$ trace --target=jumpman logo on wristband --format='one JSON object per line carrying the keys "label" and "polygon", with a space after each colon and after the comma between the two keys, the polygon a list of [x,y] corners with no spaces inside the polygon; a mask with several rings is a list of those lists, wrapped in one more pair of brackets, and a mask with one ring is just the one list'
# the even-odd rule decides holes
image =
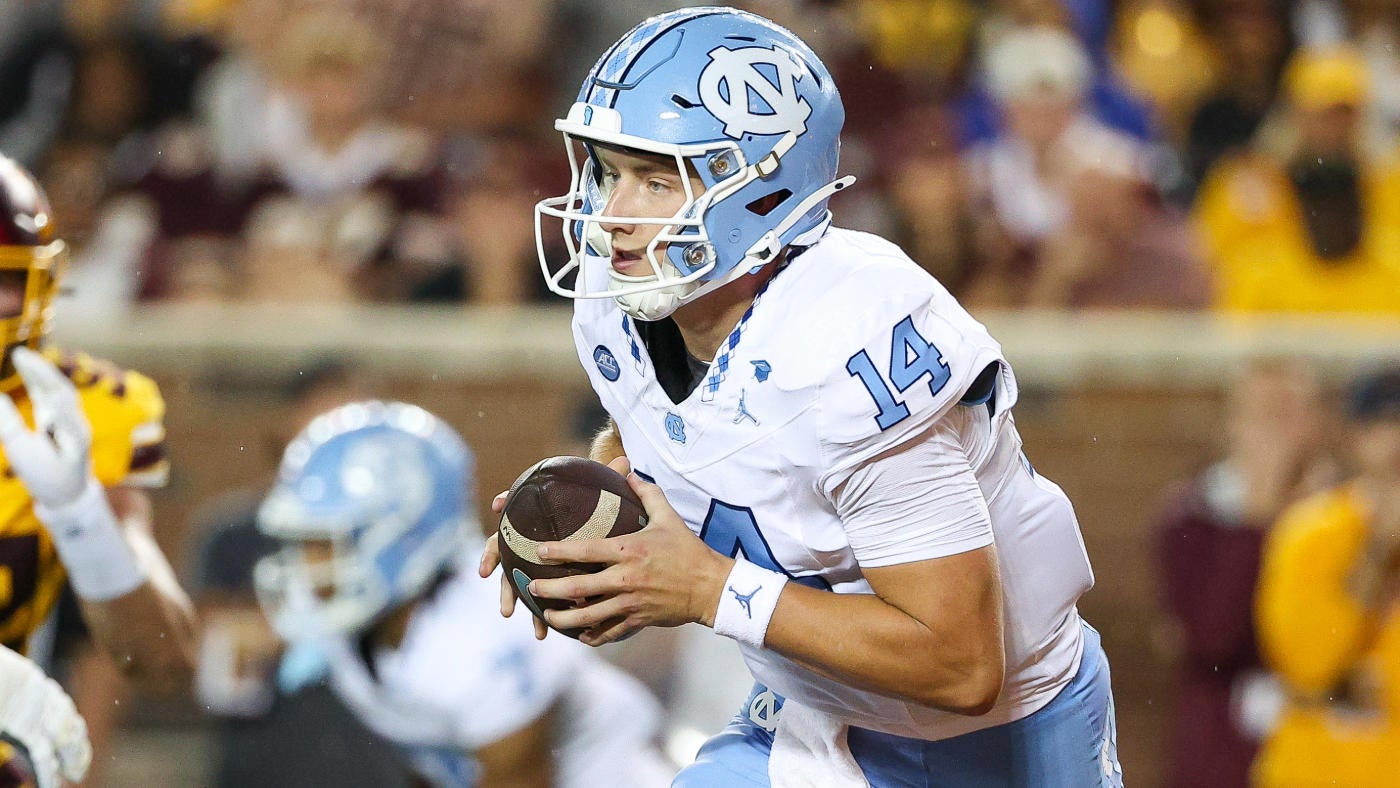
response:
{"label": "jumpman logo on wristband", "polygon": [[751,602],[754,596],[762,589],[761,585],[757,587],[751,592],[747,594],[741,594],[731,585],[727,588],[734,596],[737,602],[742,605],[748,618],[752,619],[751,608]]}

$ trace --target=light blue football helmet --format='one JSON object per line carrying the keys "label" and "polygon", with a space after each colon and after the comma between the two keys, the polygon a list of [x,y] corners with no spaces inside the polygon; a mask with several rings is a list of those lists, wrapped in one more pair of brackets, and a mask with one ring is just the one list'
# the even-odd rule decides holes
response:
{"label": "light blue football helmet", "polygon": [[[611,47],[590,71],[569,113],[554,125],[564,136],[571,169],[571,189],[567,194],[543,200],[536,207],[536,237],[541,266],[551,291],[573,298],[615,298],[624,310],[641,320],[661,319],[678,307],[774,260],[783,248],[800,240],[809,244],[826,228],[829,197],[855,180],[836,176],[844,109],[833,78],[816,54],[792,33],[759,16],[731,8],[703,7],[683,9],[646,20]],[[594,143],[673,157],[686,189],[686,202],[673,216],[615,217],[603,215],[609,194],[594,153]],[[611,239],[601,223],[660,225],[645,254],[653,273],[645,276],[626,276],[611,269]],[[552,272],[545,251],[544,217],[560,218],[570,260]],[[608,269],[606,288],[584,266],[601,265]],[[687,168],[699,176],[706,191],[694,195]],[[564,286],[567,276],[576,272],[574,287]]]}
{"label": "light blue football helmet", "polygon": [[290,642],[316,636],[360,633],[385,613],[418,596],[450,566],[479,556],[482,539],[474,512],[474,458],[468,446],[450,426],[421,408],[402,403],[371,401],[344,405],[319,416],[286,448],[276,484],[258,511],[259,530],[282,541],[282,549],[258,562],[253,575],[260,602],[277,632]]}

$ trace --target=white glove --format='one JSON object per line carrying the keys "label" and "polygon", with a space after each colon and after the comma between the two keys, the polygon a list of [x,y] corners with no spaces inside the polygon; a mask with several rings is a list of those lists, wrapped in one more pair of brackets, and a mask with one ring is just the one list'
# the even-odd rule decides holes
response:
{"label": "white glove", "polygon": [[75,592],[85,600],[103,602],[128,594],[145,582],[145,573],[123,536],[104,489],[93,473],[90,460],[91,430],[77,391],[71,381],[41,354],[20,345],[12,351],[12,359],[32,403],[36,428],[30,431],[10,396],[0,394],[0,440],[10,465],[33,499],[35,514],[48,529]]}
{"label": "white glove", "polygon": [[50,508],[60,508],[76,500],[82,493],[92,475],[90,461],[91,429],[81,405],[77,391],[71,381],[41,354],[22,345],[12,350],[13,363],[22,380],[33,406],[35,429],[30,431],[10,396],[0,396],[0,440],[10,465],[36,502]]}
{"label": "white glove", "polygon": [[78,713],[71,698],[33,662],[7,648],[0,647],[0,730],[20,743],[25,748],[39,788],[57,788],[63,779],[73,783],[81,782],[88,769],[92,755],[85,722]]}

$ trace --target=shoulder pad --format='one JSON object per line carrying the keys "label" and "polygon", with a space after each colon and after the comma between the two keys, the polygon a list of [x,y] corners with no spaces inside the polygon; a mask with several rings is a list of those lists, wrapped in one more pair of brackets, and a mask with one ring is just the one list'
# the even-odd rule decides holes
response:
{"label": "shoulder pad", "polygon": [[92,430],[92,454],[95,474],[105,486],[126,485],[148,487],[162,487],[168,475],[168,462],[165,451],[164,402],[156,383],[146,376],[85,354],[48,347],[43,353],[75,384]]}

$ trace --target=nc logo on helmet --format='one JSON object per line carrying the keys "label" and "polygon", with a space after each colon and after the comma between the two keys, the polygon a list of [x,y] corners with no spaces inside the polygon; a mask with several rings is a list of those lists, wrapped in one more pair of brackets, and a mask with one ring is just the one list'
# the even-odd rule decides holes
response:
{"label": "nc logo on helmet", "polygon": [[812,112],[810,104],[799,94],[795,83],[803,77],[805,71],[788,52],[776,48],[748,47],[737,49],[718,47],[709,52],[710,62],[701,73],[699,83],[700,99],[705,108],[725,124],[724,134],[737,139],[747,134],[772,135],[791,132],[800,135],[806,131],[806,120]]}

